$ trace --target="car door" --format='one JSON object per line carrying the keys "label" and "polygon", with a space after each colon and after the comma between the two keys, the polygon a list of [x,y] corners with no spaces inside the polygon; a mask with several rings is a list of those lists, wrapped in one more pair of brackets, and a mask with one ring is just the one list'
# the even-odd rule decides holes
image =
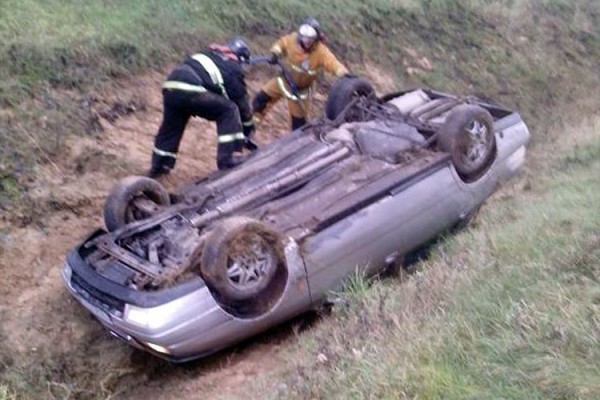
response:
{"label": "car door", "polygon": [[388,195],[349,216],[311,237],[307,238],[303,244],[304,255],[311,293],[313,299],[320,299],[332,290],[339,290],[345,278],[357,270],[370,274],[382,268],[387,257],[395,253],[404,254],[414,249],[455,224],[466,211],[474,207],[474,200],[468,188],[463,188],[456,182],[457,176],[448,162],[434,171],[390,190]]}

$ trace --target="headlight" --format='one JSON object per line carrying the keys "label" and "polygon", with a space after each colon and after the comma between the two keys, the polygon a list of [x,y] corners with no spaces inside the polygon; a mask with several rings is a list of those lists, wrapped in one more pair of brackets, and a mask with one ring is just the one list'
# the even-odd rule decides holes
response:
{"label": "headlight", "polygon": [[126,305],[124,315],[124,319],[128,322],[144,328],[153,330],[164,329],[167,327],[171,327],[175,318],[186,310],[182,307],[180,299],[154,307],[150,308],[144,308],[129,304]]}
{"label": "headlight", "polygon": [[127,305],[125,311],[125,315],[124,319],[137,325],[147,327],[149,321],[148,314],[145,310],[136,308],[131,306]]}

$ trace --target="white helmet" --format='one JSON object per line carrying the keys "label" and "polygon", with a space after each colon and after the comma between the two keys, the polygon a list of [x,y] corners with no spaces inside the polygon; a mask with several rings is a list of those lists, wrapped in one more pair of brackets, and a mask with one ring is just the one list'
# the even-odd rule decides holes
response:
{"label": "white helmet", "polygon": [[312,26],[308,24],[301,24],[298,30],[298,38],[302,47],[306,50],[311,48],[314,43],[319,39],[319,35],[316,29]]}

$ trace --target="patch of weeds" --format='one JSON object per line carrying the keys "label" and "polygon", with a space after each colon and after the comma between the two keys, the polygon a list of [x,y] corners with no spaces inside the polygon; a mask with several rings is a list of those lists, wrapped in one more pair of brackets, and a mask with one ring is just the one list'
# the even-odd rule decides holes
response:
{"label": "patch of weeds", "polygon": [[15,199],[16,199],[19,193],[19,186],[14,176],[10,175],[2,175],[2,171],[0,169],[0,210],[7,210],[10,203]]}
{"label": "patch of weeds", "polygon": [[0,107],[9,107],[7,108],[15,107],[28,97],[31,97],[32,93],[27,86],[23,84],[20,81],[13,78],[9,78],[7,74],[0,70],[0,75],[4,77],[0,82]]}
{"label": "patch of weeds", "polygon": [[120,99],[116,101],[107,109],[100,111],[99,115],[108,121],[113,123],[121,117],[133,114],[137,112],[141,112],[146,110],[147,106],[145,99],[139,98],[132,98],[127,100],[122,100]]}
{"label": "patch of weeds", "polygon": [[577,253],[570,256],[565,260],[559,263],[557,269],[558,279],[569,281],[573,278],[578,281],[581,281],[581,276],[593,282],[600,283],[600,236],[592,236],[588,239],[588,243],[581,249]]}
{"label": "patch of weeds", "polygon": [[134,67],[140,66],[141,62],[140,61],[141,55],[138,47],[130,43],[124,42],[116,42],[118,43],[113,43],[106,46],[108,52],[117,64],[128,67],[136,66]]}
{"label": "patch of weeds", "polygon": [[347,310],[361,303],[361,300],[369,290],[370,286],[372,285],[373,279],[366,276],[364,272],[357,268],[347,279],[343,284],[341,291],[333,291],[329,293],[328,298],[329,303],[333,305],[341,306],[341,308]]}
{"label": "patch of weeds", "polygon": [[4,384],[0,384],[0,400],[18,400],[23,398],[19,396],[18,395],[18,394],[13,391],[8,385]]}
{"label": "patch of weeds", "polygon": [[573,152],[566,157],[563,164],[565,167],[574,166],[587,167],[596,162],[600,159],[600,141],[596,141],[590,144],[592,145],[580,146],[576,146]]}
{"label": "patch of weeds", "polygon": [[48,72],[49,76],[47,80],[49,84],[56,88],[77,89],[83,89],[85,85],[94,82],[96,76],[98,72],[91,55],[84,50],[76,47],[70,47],[68,48],[60,47],[53,50],[52,54],[47,61],[50,71]]}
{"label": "patch of weeds", "polygon": [[[52,353],[51,349],[45,348],[37,348],[33,356],[26,358],[21,357],[19,361],[12,363],[2,376],[2,380],[7,383],[8,393],[13,392],[18,393],[21,398],[31,398],[62,399],[71,398],[84,399],[113,398],[126,389],[120,386],[120,382],[136,370],[126,361],[130,354],[122,349],[118,351],[106,351],[97,341],[104,338],[96,335],[91,335],[69,353]],[[89,354],[85,357],[76,356],[76,354]]]}
{"label": "patch of weeds", "polygon": [[10,75],[19,77],[20,82],[29,86],[33,83],[48,78],[49,67],[48,56],[34,47],[21,43],[12,43],[6,50],[3,60]]}
{"label": "patch of weeds", "polygon": [[[15,399],[16,397],[12,389],[10,388],[9,383],[5,377],[7,373],[12,366],[14,362],[11,356],[8,348],[5,344],[6,339],[6,335],[0,326],[0,400],[4,400]],[[0,255],[2,248],[2,244],[0,241]],[[0,318],[4,317],[2,316],[3,312],[0,312]]]}
{"label": "patch of weeds", "polygon": [[106,73],[112,77],[120,77],[127,76],[136,71],[140,70],[145,64],[145,59],[141,53],[140,49],[136,45],[125,42],[116,42],[105,45],[104,51],[111,61],[107,63],[108,67]]}
{"label": "patch of weeds", "polygon": [[74,159],[74,171],[80,175],[89,172],[105,171],[107,165],[113,165],[113,169],[123,162],[114,155],[105,153],[102,148],[88,146]]}

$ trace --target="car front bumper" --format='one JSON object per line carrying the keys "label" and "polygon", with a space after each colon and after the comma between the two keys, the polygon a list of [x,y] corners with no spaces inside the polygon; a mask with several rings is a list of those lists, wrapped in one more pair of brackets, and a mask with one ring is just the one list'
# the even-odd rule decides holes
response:
{"label": "car front bumper", "polygon": [[86,264],[80,253],[81,246],[70,252],[61,274],[66,287],[76,300],[80,303],[115,336],[135,347],[171,361],[182,362],[208,355],[229,346],[310,308],[310,298],[304,265],[295,242],[291,241],[285,246],[289,277],[281,299],[269,310],[260,316],[240,318],[227,312],[215,299],[208,287],[193,280],[171,288],[153,292],[137,291],[108,281]]}

